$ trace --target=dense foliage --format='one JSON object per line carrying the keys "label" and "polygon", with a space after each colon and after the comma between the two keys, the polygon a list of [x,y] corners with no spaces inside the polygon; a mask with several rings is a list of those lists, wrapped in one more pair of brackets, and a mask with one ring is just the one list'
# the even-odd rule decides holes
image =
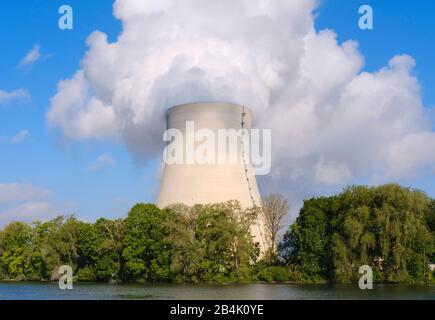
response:
{"label": "dense foliage", "polygon": [[166,224],[168,232],[168,241],[171,251],[170,270],[176,280],[181,281],[220,281],[233,279],[250,280],[250,266],[256,259],[259,253],[258,245],[254,243],[250,232],[250,228],[257,213],[250,210],[241,210],[238,202],[229,202],[224,204],[204,205],[198,205],[191,208],[182,205],[178,205],[170,208],[173,216]]}
{"label": "dense foliage", "polygon": [[79,280],[98,281],[120,280],[129,281],[141,280],[152,281],[225,281],[250,279],[250,267],[258,255],[259,251],[250,234],[250,226],[257,212],[251,210],[242,210],[237,202],[189,207],[179,205],[163,210],[152,204],[138,204],[132,208],[125,220],[98,219],[94,224],[79,221],[72,217],[59,217],[46,223],[36,222],[32,226],[19,222],[8,224],[0,234],[0,279],[34,280],[47,279],[56,279],[59,275],[57,271],[60,265],[70,265]]}
{"label": "dense foliage", "polygon": [[367,187],[357,186],[346,189],[339,195],[306,200],[295,223],[291,227],[280,246],[281,255],[286,258],[288,264],[299,266],[300,271],[310,277],[321,277],[343,283],[355,282],[359,277],[358,268],[363,265],[373,266],[375,280],[392,282],[429,280],[431,275],[428,266],[435,257],[435,232],[434,225],[435,203],[422,192],[403,188],[397,185],[392,184],[378,187]]}
{"label": "dense foliage", "polygon": [[[82,222],[72,216],[62,217],[46,222],[36,222],[30,225],[20,222],[10,223],[0,231],[0,279],[29,280],[54,280],[60,276],[57,272],[60,265],[71,265],[77,279],[91,281],[176,281],[181,282],[228,281],[318,281],[331,280],[344,283],[358,281],[358,267],[367,264],[373,267],[377,281],[413,281],[430,280],[431,274],[428,269],[429,261],[435,261],[435,201],[421,192],[406,189],[396,185],[387,185],[378,187],[352,187],[335,196],[317,198],[306,200],[296,221],[286,233],[278,248],[279,258],[270,259],[270,254],[259,262],[259,245],[253,241],[249,228],[260,212],[256,210],[242,210],[237,202],[189,207],[179,204],[162,210],[151,204],[138,204],[133,207],[126,218],[116,220],[100,219],[93,223]],[[269,201],[273,206],[269,205],[273,235],[279,234],[281,216],[288,208],[284,198],[274,197],[280,201]]]}

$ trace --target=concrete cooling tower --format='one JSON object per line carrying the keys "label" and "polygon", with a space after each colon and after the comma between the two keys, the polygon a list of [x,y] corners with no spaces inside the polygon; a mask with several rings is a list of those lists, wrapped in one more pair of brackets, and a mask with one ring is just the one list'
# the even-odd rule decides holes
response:
{"label": "concrete cooling tower", "polygon": [[[248,108],[238,105],[226,103],[193,103],[176,106],[168,110],[166,115],[167,129],[175,129],[182,137],[184,153],[182,161],[170,163],[166,161],[161,189],[157,201],[157,205],[162,208],[172,204],[183,203],[187,205],[219,203],[231,200],[238,200],[243,208],[249,208],[254,206],[261,206],[261,199],[249,154],[243,151],[242,145],[247,143],[241,134],[236,141],[236,161],[228,161],[231,145],[228,140],[228,145],[224,148],[220,148],[221,144],[216,142],[214,146],[215,158],[224,157],[227,161],[208,162],[199,164],[188,157],[192,157],[192,152],[186,152],[189,143],[196,148],[203,142],[199,139],[193,142],[192,132],[205,134],[203,129],[217,137],[224,131],[229,132],[233,131],[242,132],[249,135],[251,127],[251,112]],[[251,229],[254,239],[260,244],[262,253],[265,249],[264,226],[260,216]]]}

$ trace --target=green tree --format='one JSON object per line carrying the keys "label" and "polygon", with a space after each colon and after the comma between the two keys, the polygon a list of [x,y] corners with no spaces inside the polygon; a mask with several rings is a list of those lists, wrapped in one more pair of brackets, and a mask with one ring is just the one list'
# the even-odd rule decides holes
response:
{"label": "green tree", "polygon": [[183,205],[177,205],[169,207],[170,214],[166,223],[168,232],[168,240],[171,250],[171,271],[175,279],[179,281],[213,281],[242,280],[250,278],[251,265],[258,257],[258,244],[254,243],[250,229],[258,213],[256,209],[242,210],[239,203],[234,200],[226,203],[203,205],[198,205],[191,207]]}
{"label": "green tree", "polygon": [[115,279],[119,279],[123,272],[123,260],[122,256],[124,232],[124,221],[120,219],[114,220],[114,221],[106,219],[99,219],[95,224],[100,240],[98,244],[98,259],[95,265],[95,273],[97,280],[103,280],[105,281]]}
{"label": "green tree", "polygon": [[168,209],[170,213],[165,223],[168,231],[167,240],[171,250],[170,265],[170,271],[176,281],[187,281],[194,282],[199,281],[199,274],[198,274],[201,263],[205,255],[205,249],[198,240],[196,236],[197,218],[191,207],[180,204],[169,207]]}
{"label": "green tree", "polygon": [[205,251],[200,270],[201,278],[205,280],[217,280],[228,277],[243,278],[247,276],[249,262],[256,261],[259,253],[258,247],[258,243],[254,243],[250,230],[258,214],[258,210],[253,209],[245,210],[241,210],[240,205],[237,201],[230,201],[226,203],[193,206],[192,210],[197,218],[196,227],[196,237]]}
{"label": "green tree", "polygon": [[395,184],[389,184],[377,187],[354,186],[347,188],[339,195],[326,198],[317,198],[306,201],[295,223],[286,234],[279,248],[289,263],[299,266],[304,273],[311,277],[317,275],[339,282],[354,282],[359,276],[358,267],[366,264],[375,267],[376,280],[394,282],[424,280],[428,278],[428,262],[434,254],[434,238],[430,231],[431,212],[434,201],[421,191],[408,189]]}
{"label": "green tree", "polygon": [[70,265],[77,272],[77,260],[78,254],[77,243],[77,239],[79,235],[79,229],[83,222],[81,222],[72,216],[60,216],[52,220],[44,223],[38,222],[34,222],[33,234],[34,234],[32,243],[33,251],[41,256],[43,266],[40,277],[45,278],[51,278],[55,279],[58,275],[58,268],[62,265]]}
{"label": "green tree", "polygon": [[429,253],[428,253],[430,261],[435,264],[435,199],[432,199],[430,203],[428,213],[427,211],[426,221],[428,228],[432,235],[432,241],[431,241]]}
{"label": "green tree", "polygon": [[286,259],[289,264],[296,264],[301,267],[301,271],[310,276],[326,276],[330,267],[330,255],[329,251],[331,235],[329,223],[332,216],[332,208],[335,197],[329,198],[322,197],[317,199],[311,199],[304,201],[304,205],[296,221],[285,235],[283,241],[279,247],[280,255]]}
{"label": "green tree", "polygon": [[128,280],[133,280],[141,278],[153,281],[169,279],[170,274],[169,269],[169,255],[170,253],[166,239],[166,232],[164,223],[168,215],[168,211],[159,209],[153,204],[136,204],[130,211],[125,221],[125,229],[123,241],[124,248],[122,252],[122,256],[125,262],[124,269],[124,278]]}
{"label": "green tree", "polygon": [[21,276],[24,277],[26,273],[30,273],[33,271],[29,262],[29,256],[32,251],[31,242],[31,235],[32,231],[31,227],[24,223],[20,222],[15,222],[7,225],[1,235],[1,241],[0,245],[1,249],[0,263],[6,271],[9,276],[16,278]]}

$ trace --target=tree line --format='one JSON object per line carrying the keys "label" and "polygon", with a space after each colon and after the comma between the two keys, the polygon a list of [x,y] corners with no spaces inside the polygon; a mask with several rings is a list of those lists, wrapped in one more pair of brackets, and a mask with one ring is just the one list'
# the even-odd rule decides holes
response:
{"label": "tree line", "polygon": [[60,217],[47,222],[36,222],[30,225],[22,222],[14,222],[7,225],[0,233],[0,278],[19,280],[53,280],[61,276],[56,272],[61,265],[71,265],[78,280],[99,281],[134,281],[138,280],[153,281],[231,281],[235,279],[248,279],[251,266],[258,256],[259,248],[250,235],[250,227],[256,214],[254,209],[242,210],[237,202],[231,201],[226,203],[188,207],[183,205],[175,205],[165,209],[159,209],[153,204],[137,204],[130,211],[125,219],[111,220],[103,218],[91,223],[80,221],[72,216]]}
{"label": "tree line", "polygon": [[[21,222],[10,223],[0,231],[0,279],[27,280],[55,280],[60,276],[57,271],[60,265],[72,266],[76,279],[84,281],[158,281],[193,282],[268,281],[333,281],[343,283],[355,281],[358,277],[358,267],[365,264],[373,267],[376,281],[431,281],[432,275],[428,267],[429,263],[435,260],[435,201],[422,192],[400,187],[396,184],[377,187],[358,186],[347,188],[337,196],[314,198],[305,201],[298,217],[282,237],[283,229],[289,208],[288,202],[280,195],[274,194],[264,199],[262,208],[242,209],[237,201],[218,204],[187,206],[180,204],[161,209],[152,204],[136,204],[124,219],[111,220],[102,218],[93,223],[79,221],[73,216],[62,216],[50,221],[28,224]],[[260,247],[251,234],[251,225],[259,218],[263,219],[266,227],[267,251],[260,258]]]}
{"label": "tree line", "polygon": [[355,282],[361,276],[358,272],[359,266],[366,265],[372,266],[375,282],[417,282],[434,280],[428,264],[435,261],[435,201],[421,191],[408,189],[395,184],[390,184],[377,187],[356,186],[348,188],[338,195],[306,200],[295,223],[291,225],[279,247],[281,255],[286,259],[287,264],[297,265],[300,271],[308,277],[318,277],[341,283]]}

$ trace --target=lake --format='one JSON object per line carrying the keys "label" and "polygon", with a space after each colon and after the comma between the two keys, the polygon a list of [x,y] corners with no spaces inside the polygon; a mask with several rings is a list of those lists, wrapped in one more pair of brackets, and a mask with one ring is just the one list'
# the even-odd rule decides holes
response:
{"label": "lake", "polygon": [[0,282],[0,300],[68,300],[73,299],[90,300],[157,299],[177,299],[181,300],[193,299],[222,300],[226,299],[257,300],[288,299],[292,300],[309,299],[319,299],[323,300],[338,299],[416,299],[435,300],[435,286],[383,285],[375,285],[373,290],[360,290],[357,285],[333,285],[323,284],[319,285],[307,284],[197,284],[119,284],[93,283],[75,283],[73,290],[60,290],[57,283],[17,282]]}

